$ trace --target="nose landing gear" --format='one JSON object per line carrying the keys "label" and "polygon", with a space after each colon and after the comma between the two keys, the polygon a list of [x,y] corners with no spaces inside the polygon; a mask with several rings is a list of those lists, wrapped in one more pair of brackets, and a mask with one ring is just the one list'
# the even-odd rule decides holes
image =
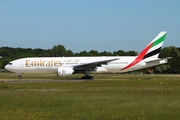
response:
{"label": "nose landing gear", "polygon": [[18,79],[21,80],[22,78],[23,77],[19,74],[21,73],[15,73],[18,75]]}

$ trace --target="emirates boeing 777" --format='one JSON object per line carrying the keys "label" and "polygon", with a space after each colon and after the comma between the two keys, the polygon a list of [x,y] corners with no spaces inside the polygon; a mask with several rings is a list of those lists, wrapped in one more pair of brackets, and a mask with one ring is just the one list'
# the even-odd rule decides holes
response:
{"label": "emirates boeing 777", "polygon": [[124,56],[94,57],[35,57],[23,58],[12,61],[8,64],[5,67],[6,70],[17,73],[18,77],[18,79],[22,79],[21,74],[22,73],[57,73],[58,76],[70,76],[76,73],[80,73],[80,72],[84,73],[83,79],[94,79],[94,77],[89,75],[92,72],[120,72],[120,73],[132,71],[141,69],[166,63],[169,58],[158,58],[159,53],[163,44],[164,40],[166,36],[166,32],[160,32],[145,48],[139,55],[135,56]]}

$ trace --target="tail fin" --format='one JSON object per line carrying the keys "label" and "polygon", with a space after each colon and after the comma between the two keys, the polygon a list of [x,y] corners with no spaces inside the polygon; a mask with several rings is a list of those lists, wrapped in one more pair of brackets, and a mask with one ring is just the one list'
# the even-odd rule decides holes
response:
{"label": "tail fin", "polygon": [[145,49],[139,54],[139,56],[143,56],[142,60],[143,59],[147,59],[151,57],[152,58],[158,58],[159,54],[165,38],[167,33],[168,32],[161,32],[150,42],[152,43],[149,43]]}
{"label": "tail fin", "polygon": [[132,63],[131,63],[122,69],[123,70],[131,67],[135,65],[141,61],[145,59],[147,60],[150,59],[154,58],[154,59],[158,58],[159,54],[160,51],[162,46],[167,33],[168,32],[160,32],[146,47],[142,52],[141,50],[141,52]]}

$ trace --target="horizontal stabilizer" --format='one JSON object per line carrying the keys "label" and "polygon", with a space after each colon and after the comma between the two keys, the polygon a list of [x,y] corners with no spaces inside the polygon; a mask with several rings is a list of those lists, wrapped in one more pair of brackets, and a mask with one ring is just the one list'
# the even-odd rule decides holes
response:
{"label": "horizontal stabilizer", "polygon": [[158,62],[164,61],[166,64],[168,59],[172,59],[172,57],[167,57],[165,58],[160,58],[153,60],[145,61],[145,63],[150,63],[157,62],[160,61]]}

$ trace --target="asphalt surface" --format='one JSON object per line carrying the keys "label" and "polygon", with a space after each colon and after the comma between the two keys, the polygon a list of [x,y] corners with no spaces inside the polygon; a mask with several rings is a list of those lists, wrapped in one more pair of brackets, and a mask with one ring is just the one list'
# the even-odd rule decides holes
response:
{"label": "asphalt surface", "polygon": [[0,80],[0,82],[9,83],[40,83],[53,82],[83,82],[88,80],[79,79],[71,80],[38,80],[40,79],[31,80],[27,79],[29,80],[22,79],[24,80],[19,80],[13,79],[15,80],[6,79],[8,80]]}

